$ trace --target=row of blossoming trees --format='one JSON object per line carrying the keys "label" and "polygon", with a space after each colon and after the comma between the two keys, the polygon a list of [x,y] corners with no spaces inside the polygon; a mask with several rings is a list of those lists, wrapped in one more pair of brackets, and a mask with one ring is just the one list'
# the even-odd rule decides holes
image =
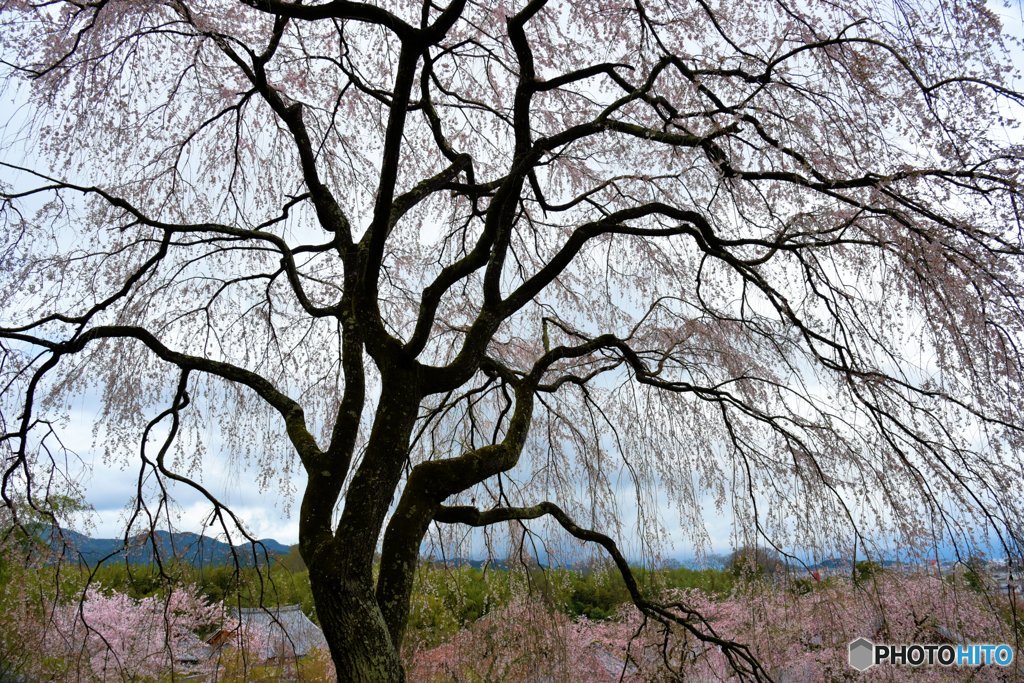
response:
{"label": "row of blossoming trees", "polygon": [[[847,644],[862,635],[877,642],[1009,643],[1019,649],[1022,631],[1014,597],[955,576],[941,578],[930,573],[885,571],[852,581],[847,577],[831,577],[823,581],[761,580],[739,581],[731,594],[714,597],[698,590],[670,590],[667,599],[701,612],[711,633],[749,645],[769,674],[779,681],[886,680],[957,681],[967,677],[978,681],[1019,680],[1024,670],[1016,664],[1008,668],[878,667],[862,675],[847,666]],[[207,601],[197,586],[182,586],[158,596],[137,599],[93,585],[76,595],[59,571],[24,572],[10,562],[0,564],[0,680],[173,680],[188,676],[205,680],[334,680],[326,652],[316,655],[301,668],[295,660],[268,664],[258,657],[269,634],[257,628],[243,629],[223,604]],[[539,594],[509,583],[488,613],[440,644],[411,638],[403,654],[408,681],[605,681],[726,680],[733,674],[721,649],[645,619],[636,608],[623,606],[616,618],[607,620],[573,619]],[[230,634],[227,646],[213,653],[200,638],[215,632]]]}
{"label": "row of blossoming trees", "polygon": [[[164,594],[137,599],[92,583],[81,594],[65,590],[59,572],[47,571],[16,581],[5,575],[0,600],[0,681],[97,681],[232,680],[333,679],[331,664],[325,653],[316,653],[301,665],[296,657],[280,657],[269,663],[263,659],[275,635],[268,627],[254,623],[240,623],[223,603],[208,601],[196,586],[181,586],[165,590]],[[217,634],[216,647],[207,644],[204,638]],[[74,583],[74,579],[63,579],[63,583]]]}
{"label": "row of blossoming trees", "polygon": [[[699,590],[675,591],[676,602],[699,611],[719,636],[748,644],[772,678],[789,683],[850,680],[867,681],[999,681],[1024,680],[1024,668],[1017,663],[1007,667],[907,667],[877,666],[862,674],[847,666],[848,643],[860,637],[888,643],[1011,643],[1018,650],[1023,633],[1013,604],[1000,592],[968,587],[959,577],[942,578],[926,573],[883,572],[855,585],[849,578],[831,578],[796,590],[775,582],[742,583],[727,597],[714,599]],[[597,621],[579,617],[574,620],[557,611],[539,609],[536,601],[514,600],[460,632],[448,642],[407,656],[409,681],[551,681],[610,682],[731,680],[736,676],[721,649],[644,618],[632,605],[624,605],[617,619]]]}
{"label": "row of blossoming trees", "polygon": [[[203,600],[193,591],[184,589],[172,591],[166,599],[152,597],[136,600],[122,593],[105,592],[95,585],[86,590],[82,603],[47,602],[25,594],[11,605],[6,617],[8,667],[19,676],[28,680],[77,675],[87,679],[108,680],[156,678],[183,668],[183,664],[199,654],[197,644],[203,645],[196,632],[219,622],[222,615],[217,607]],[[19,652],[16,648],[18,642],[34,645]]]}
{"label": "row of blossoming trees", "polygon": [[95,586],[88,588],[81,603],[41,605],[39,601],[27,598],[15,603],[5,617],[3,673],[12,680],[84,680],[88,681],[163,680],[197,675],[204,679],[223,678],[225,673],[235,671],[246,653],[259,651],[260,641],[266,635],[254,629],[235,630],[234,635],[245,648],[225,656],[213,654],[197,634],[223,623],[229,630],[238,624],[225,619],[221,606],[206,602],[193,590],[181,589],[171,592],[167,598],[150,597],[137,600],[118,592],[106,592]]}

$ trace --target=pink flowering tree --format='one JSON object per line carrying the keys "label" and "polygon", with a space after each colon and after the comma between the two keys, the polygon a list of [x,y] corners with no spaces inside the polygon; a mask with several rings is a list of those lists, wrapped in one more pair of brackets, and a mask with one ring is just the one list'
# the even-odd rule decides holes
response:
{"label": "pink flowering tree", "polygon": [[[1013,624],[992,607],[1005,607],[1005,596],[981,594],[957,583],[922,574],[886,573],[859,587],[844,579],[831,579],[797,595],[781,584],[758,582],[743,585],[726,598],[714,599],[695,589],[667,595],[664,599],[697,611],[707,619],[707,628],[723,638],[748,643],[772,679],[803,683],[852,679],[871,681],[994,681],[1014,680],[1021,668],[985,667],[896,667],[883,664],[863,674],[848,667],[848,643],[863,636],[877,643],[1014,643]],[[693,636],[684,629],[651,620],[633,605],[624,605],[616,619],[597,621],[582,617],[572,620],[538,600],[520,599],[487,615],[442,645],[416,653],[408,667],[409,677],[418,681],[530,681],[561,680],[600,683],[678,680],[712,681],[740,679],[722,649]]]}
{"label": "pink flowering tree", "polygon": [[250,459],[264,487],[289,496],[298,482],[299,543],[332,657],[345,681],[399,681],[417,559],[429,530],[508,529],[514,541],[574,538],[610,554],[644,616],[721,651],[729,667],[752,679],[770,676],[747,643],[724,637],[694,607],[669,608],[638,589],[619,546],[632,541],[645,552],[668,535],[700,546],[729,519],[735,545],[844,553],[882,543],[962,547],[991,538],[999,555],[1021,560],[1024,345],[1021,148],[1013,129],[1024,101],[1010,63],[1020,26],[1005,27],[992,3],[958,0],[885,3],[874,0],[522,0],[419,2],[252,0],[1,0],[0,77],[18,104],[0,128],[0,498],[41,508],[74,459],[62,450],[63,419],[84,403],[98,403],[96,434],[108,461],[139,468],[132,524],[153,525],[168,511],[168,482],[194,487],[218,532],[237,538],[239,527],[203,466],[213,459]]}
{"label": "pink flowering tree", "polygon": [[586,656],[586,649],[578,647],[578,635],[582,631],[566,617],[538,600],[515,598],[510,602],[489,613],[460,631],[449,641],[439,646],[418,652],[408,667],[408,675],[411,680],[434,681],[442,680],[493,681],[516,680],[588,680],[583,675],[592,663]]}
{"label": "pink flowering tree", "polygon": [[217,625],[223,617],[222,606],[209,604],[196,590],[186,587],[172,590],[166,598],[155,596],[137,600],[119,592],[106,592],[99,586],[90,586],[80,602],[55,609],[50,621],[46,626],[43,647],[80,664],[79,672],[94,680],[111,681],[144,678],[160,678],[168,674],[200,671],[209,663],[205,645],[197,634]]}
{"label": "pink flowering tree", "polygon": [[[686,604],[696,605],[720,633],[749,642],[774,679],[793,681],[840,680],[855,675],[866,680],[960,681],[968,676],[977,681],[1001,681],[1014,677],[1019,670],[996,666],[965,668],[936,666],[914,667],[880,666],[864,674],[856,673],[848,665],[848,644],[861,636],[878,643],[1015,643],[1014,626],[1000,612],[1006,596],[984,595],[955,582],[946,581],[924,573],[903,574],[887,572],[857,587],[846,579],[832,579],[798,596],[785,588],[755,585],[742,588],[726,600],[717,603],[692,592],[679,596]],[[695,680],[710,680],[727,670],[727,662],[720,651],[691,641],[678,649],[674,664]]]}

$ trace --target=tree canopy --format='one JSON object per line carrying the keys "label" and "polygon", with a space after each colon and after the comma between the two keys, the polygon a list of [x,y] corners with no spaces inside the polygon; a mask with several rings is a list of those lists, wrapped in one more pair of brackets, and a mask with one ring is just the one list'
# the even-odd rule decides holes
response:
{"label": "tree canopy", "polygon": [[[210,502],[213,523],[233,532],[237,521],[201,477],[208,457],[250,458],[268,489],[290,493],[300,472],[300,547],[335,663],[347,680],[395,680],[416,560],[429,528],[505,524],[523,541],[541,518],[612,555],[641,611],[719,646],[741,676],[768,677],[743,645],[725,640],[693,609],[661,605],[635,588],[619,542],[637,533],[646,548],[681,528],[688,543],[708,545],[709,523],[726,519],[734,542],[798,557],[890,544],[962,548],[979,541],[1019,560],[1024,510],[1023,414],[1021,107],[1009,50],[1019,47],[985,3],[944,0],[923,3],[639,0],[413,3],[168,0],[2,1],[0,68],[13,106],[3,131],[0,264],[3,500],[44,507],[69,467],[60,432],[74,396],[101,395],[100,439],[108,457],[140,469],[132,526],[151,523],[165,511],[164,483],[173,480],[196,487]],[[620,524],[636,508],[635,530]]]}

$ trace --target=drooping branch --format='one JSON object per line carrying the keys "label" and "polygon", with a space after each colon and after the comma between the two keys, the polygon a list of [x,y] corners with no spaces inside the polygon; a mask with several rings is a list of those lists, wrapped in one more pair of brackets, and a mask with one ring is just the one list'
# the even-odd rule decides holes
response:
{"label": "drooping branch", "polygon": [[[235,543],[230,542],[233,530],[241,534],[250,545],[252,565],[259,568],[261,560],[265,566],[269,564],[269,556],[265,545],[247,531],[245,525],[238,515],[220,500],[204,485],[192,478],[171,470],[167,463],[167,456],[179,432],[181,424],[181,413],[189,406],[191,401],[188,391],[189,370],[183,370],[180,375],[170,406],[162,411],[147,423],[140,440],[140,458],[139,475],[137,480],[135,506],[125,526],[124,547],[129,547],[130,538],[136,519],[143,514],[147,515],[148,541],[152,546],[154,560],[162,577],[166,578],[161,549],[153,532],[157,529],[161,511],[168,515],[167,522],[171,522],[167,506],[171,498],[164,479],[183,484],[200,494],[213,507],[209,519],[216,520],[228,543],[233,565],[236,571],[244,564]],[[143,488],[148,469],[155,472],[160,495],[156,511],[152,511],[146,503]],[[160,443],[155,459],[151,459],[147,452],[147,446],[155,429],[169,418],[170,422],[167,433]],[[104,561],[99,561],[90,574],[90,583]],[[263,576],[261,571],[258,575],[262,585]]]}
{"label": "drooping branch", "polygon": [[[354,267],[353,240],[350,222],[331,190],[323,181],[317,166],[317,154],[302,115],[302,107],[297,103],[288,103],[269,81],[266,66],[278,41],[272,41],[267,53],[259,56],[249,50],[246,59],[241,56],[225,36],[211,33],[210,37],[217,46],[239,69],[289,130],[299,156],[303,178],[311,196],[322,228],[334,235],[341,254],[348,262],[349,268]],[[284,30],[285,22],[279,22],[274,26],[278,33]]]}
{"label": "drooping branch", "polygon": [[[36,375],[36,381],[61,358],[81,351],[92,342],[108,339],[133,339],[142,343],[159,358],[182,369],[206,373],[250,388],[279,413],[284,420],[287,434],[306,468],[313,469],[322,464],[323,453],[307,428],[304,412],[300,404],[279,390],[269,381],[257,373],[227,362],[178,352],[168,347],[147,329],[130,326],[109,325],[91,328],[67,341],[55,342],[31,335],[3,333],[3,336],[34,344],[47,349],[53,355]],[[30,406],[26,411],[26,417],[30,411]]]}
{"label": "drooping branch", "polygon": [[[218,223],[175,223],[157,219],[129,200],[104,188],[80,185],[46,175],[25,167],[0,161],[1,166],[39,178],[49,184],[28,191],[16,192],[0,192],[0,198],[10,201],[66,191],[80,194],[86,197],[98,197],[112,207],[122,211],[131,218],[132,224],[147,226],[164,232],[160,248],[134,275],[124,279],[124,284],[117,292],[95,306],[88,315],[73,317],[54,315],[52,319],[83,324],[99,311],[122,299],[144,275],[165,259],[172,245],[170,240],[177,235],[211,235],[214,239],[249,240],[270,245],[280,254],[281,266],[297,301],[309,315],[320,318],[338,316],[339,307],[319,305],[310,299],[305,290],[295,256],[301,254],[322,252],[331,248],[331,244],[305,245],[293,249],[283,237],[263,229],[287,217],[289,207],[301,201],[304,197],[292,198],[285,207],[281,217],[270,219],[261,226],[251,229]],[[40,326],[51,318],[40,318],[24,329]]]}
{"label": "drooping branch", "polygon": [[709,621],[697,612],[681,603],[664,605],[652,601],[642,594],[630,567],[614,540],[602,533],[581,527],[555,503],[544,501],[528,507],[501,507],[483,511],[471,506],[439,506],[433,516],[435,521],[446,524],[461,524],[476,527],[486,526],[509,521],[526,521],[549,515],[557,521],[569,534],[582,541],[599,545],[609,554],[618,569],[633,602],[644,614],[664,624],[676,624],[701,641],[720,648],[741,680],[772,681],[771,677],[745,645],[720,636]]}

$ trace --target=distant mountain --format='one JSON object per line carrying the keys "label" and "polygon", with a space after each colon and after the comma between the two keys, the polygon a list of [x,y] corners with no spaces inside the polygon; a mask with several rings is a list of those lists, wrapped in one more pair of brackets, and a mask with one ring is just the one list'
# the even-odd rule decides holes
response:
{"label": "distant mountain", "polygon": [[173,533],[159,530],[130,537],[126,545],[124,538],[108,539],[96,539],[71,530],[64,530],[44,532],[43,537],[57,553],[63,550],[65,559],[83,559],[91,566],[102,560],[109,562],[124,561],[134,564],[152,564],[158,553],[162,563],[175,559],[196,566],[209,566],[232,565],[236,561],[243,566],[265,565],[269,558],[286,555],[291,547],[271,539],[262,539],[255,544],[244,543],[234,546],[213,538],[190,532]]}

